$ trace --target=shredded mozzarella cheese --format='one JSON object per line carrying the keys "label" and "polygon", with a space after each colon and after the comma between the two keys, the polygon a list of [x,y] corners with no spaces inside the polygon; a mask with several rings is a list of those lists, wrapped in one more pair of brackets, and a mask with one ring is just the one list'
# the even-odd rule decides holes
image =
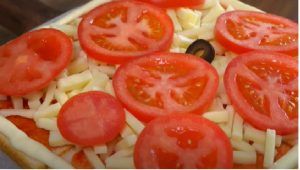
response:
{"label": "shredded mozzarella cheese", "polygon": [[58,89],[56,89],[54,95],[56,100],[62,105],[68,100],[68,95],[64,92]]}
{"label": "shredded mozzarella cheese", "polygon": [[124,138],[126,137],[134,134],[133,130],[126,124],[122,131],[121,132],[121,137]]}
{"label": "shredded mozzarella cheese", "polygon": [[265,153],[265,145],[261,143],[253,143],[252,145],[258,153],[263,154]]}
{"label": "shredded mozzarella cheese", "polygon": [[87,70],[81,73],[75,74],[74,74],[68,77],[60,79],[57,84],[59,89],[63,91],[69,91],[79,89],[83,87],[85,85],[90,81],[92,80],[92,75],[89,70]]}
{"label": "shredded mozzarella cheese", "polygon": [[265,150],[263,166],[266,168],[268,168],[272,166],[274,162],[275,156],[275,144],[276,134],[275,130],[272,130],[268,129],[266,135],[265,146]]}
{"label": "shredded mozzarella cheese", "polygon": [[225,110],[221,110],[223,111],[219,111],[207,112],[202,115],[202,116],[213,122],[218,123],[228,122],[229,117],[229,113]]}
{"label": "shredded mozzarella cheese", "polygon": [[246,164],[244,165],[252,164],[256,164],[257,157],[256,152],[250,151],[251,152],[247,151],[248,152],[244,151],[233,151],[233,162],[237,164]]}
{"label": "shredded mozzarella cheese", "polygon": [[72,61],[68,67],[68,73],[71,74],[75,74],[80,73],[86,70],[87,68],[88,70],[88,62],[86,57],[80,57],[76,58],[73,62]]}
{"label": "shredded mozzarella cheese", "polygon": [[202,20],[203,23],[212,23],[216,22],[216,21],[219,16],[225,12],[224,8],[221,6],[219,2],[217,2],[215,6],[213,8],[212,7],[208,13]]}
{"label": "shredded mozzarella cheese", "polygon": [[11,98],[13,105],[14,109],[23,109],[23,98],[21,97],[16,97],[12,96]]}
{"label": "shredded mozzarella cheese", "polygon": [[134,150],[132,146],[131,148],[127,148],[122,150],[117,151],[117,152],[110,156],[110,158],[115,158],[116,159],[120,157],[126,157],[133,156]]}
{"label": "shredded mozzarella cheese", "polygon": [[38,120],[37,118],[36,124],[38,127],[49,131],[54,130],[52,131],[58,130],[57,123],[57,118],[39,118]]}
{"label": "shredded mozzarella cheese", "polygon": [[298,165],[298,144],[296,144],[293,148],[289,150],[286,154],[274,163],[271,167],[273,169],[296,169]]}
{"label": "shredded mozzarella cheese", "polygon": [[187,8],[179,8],[176,12],[178,19],[180,23],[180,24],[184,30],[189,29],[196,28],[200,27],[201,22],[201,18],[202,14],[200,11],[195,11],[191,9]]}
{"label": "shredded mozzarella cheese", "polygon": [[0,115],[4,117],[13,116],[19,116],[27,118],[32,119],[34,114],[35,114],[36,110],[30,109],[1,109],[0,111]]}
{"label": "shredded mozzarella cheese", "polygon": [[115,150],[118,151],[124,149],[126,149],[135,145],[137,138],[138,137],[134,134],[135,135],[131,135],[124,138],[116,144]]}
{"label": "shredded mozzarella cheese", "polygon": [[132,129],[137,135],[141,133],[144,128],[145,127],[143,123],[142,123],[130,113],[127,111],[125,111],[126,115],[126,122]]}
{"label": "shredded mozzarella cheese", "polygon": [[12,123],[8,120],[0,116],[0,132],[6,136],[10,141],[10,142],[13,146],[15,148],[20,151],[25,153],[33,158],[34,158],[44,163],[50,167],[51,168],[59,168],[72,169],[73,167],[68,163],[58,156],[53,153],[49,150],[43,145],[36,141],[28,137],[24,132],[20,130]]}
{"label": "shredded mozzarella cheese", "polygon": [[96,154],[93,149],[89,148],[86,148],[83,150],[85,155],[89,161],[93,166],[94,168],[99,169],[104,169],[105,167],[105,166],[101,160]]}
{"label": "shredded mozzarella cheese", "polygon": [[243,139],[243,119],[238,115],[240,114],[235,114],[233,123],[232,134],[232,139],[241,140]]}
{"label": "shredded mozzarella cheese", "polygon": [[56,104],[53,104],[46,108],[42,110],[39,110],[35,113],[34,117],[35,119],[42,118],[52,118],[57,116],[61,107],[62,106],[58,103],[54,103]]}
{"label": "shredded mozzarella cheese", "polygon": [[56,82],[51,82],[47,89],[47,91],[45,97],[45,98],[42,104],[39,108],[39,110],[42,110],[49,106],[52,101],[54,98],[54,94],[56,87]]}
{"label": "shredded mozzarella cheese", "polygon": [[179,22],[175,11],[173,9],[169,9],[168,8],[167,13],[171,19],[173,23],[175,32],[179,32],[182,31],[182,27]]}
{"label": "shredded mozzarella cheese", "polygon": [[49,137],[49,145],[55,147],[68,145],[72,144],[64,138],[58,130],[52,130],[51,132],[50,130]]}
{"label": "shredded mozzarella cheese", "polygon": [[234,149],[238,150],[239,151],[251,152],[255,152],[255,148],[248,143],[242,140],[237,140],[231,139],[231,143]]}
{"label": "shredded mozzarella cheese", "polygon": [[104,144],[102,145],[98,145],[93,147],[95,153],[98,154],[103,154],[107,153],[108,149],[106,145]]}
{"label": "shredded mozzarella cheese", "polygon": [[134,164],[133,157],[119,157],[117,158],[110,158],[106,159],[105,164],[106,162],[106,167],[109,168],[116,168],[121,169],[119,168],[126,169],[131,169],[135,168]]}

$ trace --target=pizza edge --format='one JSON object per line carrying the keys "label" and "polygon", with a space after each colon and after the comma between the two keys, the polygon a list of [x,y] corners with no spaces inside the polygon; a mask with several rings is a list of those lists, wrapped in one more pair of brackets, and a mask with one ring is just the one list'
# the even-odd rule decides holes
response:
{"label": "pizza edge", "polygon": [[43,169],[47,168],[47,165],[29,156],[13,147],[8,138],[1,133],[0,134],[0,149],[5,153],[13,160],[22,168],[29,169]]}

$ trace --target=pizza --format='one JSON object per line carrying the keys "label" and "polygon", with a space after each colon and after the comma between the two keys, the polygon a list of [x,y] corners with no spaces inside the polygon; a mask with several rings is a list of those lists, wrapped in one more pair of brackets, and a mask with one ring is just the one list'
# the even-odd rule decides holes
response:
{"label": "pizza", "polygon": [[187,1],[163,0],[159,1],[151,0],[93,0],[56,21],[42,26],[0,46],[0,148],[23,168],[105,169],[184,168],[195,169],[214,168],[223,169],[232,168],[243,169],[282,168],[286,169],[298,167],[298,24],[288,19],[265,12],[236,0],[195,0]]}

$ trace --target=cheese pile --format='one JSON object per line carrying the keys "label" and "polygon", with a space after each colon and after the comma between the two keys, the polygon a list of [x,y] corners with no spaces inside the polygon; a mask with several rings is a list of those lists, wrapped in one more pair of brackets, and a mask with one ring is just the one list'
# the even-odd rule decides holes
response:
{"label": "cheese pile", "polygon": [[[15,109],[0,110],[0,115],[6,116],[13,115],[20,115],[25,117],[34,119],[38,127],[45,129],[50,131],[49,145],[62,148],[53,152],[59,155],[68,162],[71,162],[73,155],[82,150],[91,164],[95,168],[134,168],[133,157],[133,149],[139,133],[143,130],[144,124],[138,120],[130,113],[126,111],[126,126],[121,133],[119,138],[114,141],[114,144],[108,144],[86,148],[81,148],[65,140],[60,133],[57,126],[57,115],[61,107],[67,100],[76,95],[83,92],[98,90],[114,95],[111,79],[118,66],[116,65],[110,65],[96,61],[87,57],[80,47],[77,35],[77,27],[81,19],[77,17],[98,5],[108,1],[94,0],[80,10],[73,11],[72,16],[71,14],[51,25],[51,27],[58,29],[64,32],[74,40],[74,55],[72,61],[62,74],[45,89],[39,92],[22,97],[11,97]],[[297,147],[298,139],[297,135],[282,136],[276,135],[276,131],[269,129],[265,132],[256,129],[244,122],[242,118],[235,112],[229,101],[224,88],[223,81],[223,77],[227,64],[237,55],[226,50],[214,40],[214,30],[216,19],[223,13],[237,9],[259,11],[258,9],[242,3],[236,0],[206,0],[204,5],[200,9],[179,8],[175,10],[171,9],[167,10],[167,12],[174,24],[175,31],[173,44],[170,51],[184,53],[189,45],[197,39],[204,39],[209,41],[214,47],[216,52],[216,56],[212,64],[217,70],[220,78],[220,83],[217,95],[209,111],[203,114],[204,117],[216,123],[227,135],[230,139],[234,151],[233,156],[234,163],[241,164],[255,164],[257,159],[257,153],[264,154],[264,168],[294,168],[297,164]],[[280,146],[283,141],[295,145],[286,155],[276,162],[274,160],[276,153],[276,147]],[[27,100],[30,109],[23,109],[23,100]],[[6,100],[7,96],[0,96],[0,100]],[[114,154],[110,155],[113,148]],[[226,104],[226,108],[222,107]]]}

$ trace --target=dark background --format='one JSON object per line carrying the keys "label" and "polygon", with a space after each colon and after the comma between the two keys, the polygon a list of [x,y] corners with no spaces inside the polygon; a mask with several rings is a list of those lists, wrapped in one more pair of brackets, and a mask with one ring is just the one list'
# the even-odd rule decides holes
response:
{"label": "dark background", "polygon": [[[73,8],[82,5],[90,0],[0,0],[0,45],[7,41],[49,20]],[[240,0],[257,7],[267,12],[283,16],[291,19],[298,22],[298,0]]]}

